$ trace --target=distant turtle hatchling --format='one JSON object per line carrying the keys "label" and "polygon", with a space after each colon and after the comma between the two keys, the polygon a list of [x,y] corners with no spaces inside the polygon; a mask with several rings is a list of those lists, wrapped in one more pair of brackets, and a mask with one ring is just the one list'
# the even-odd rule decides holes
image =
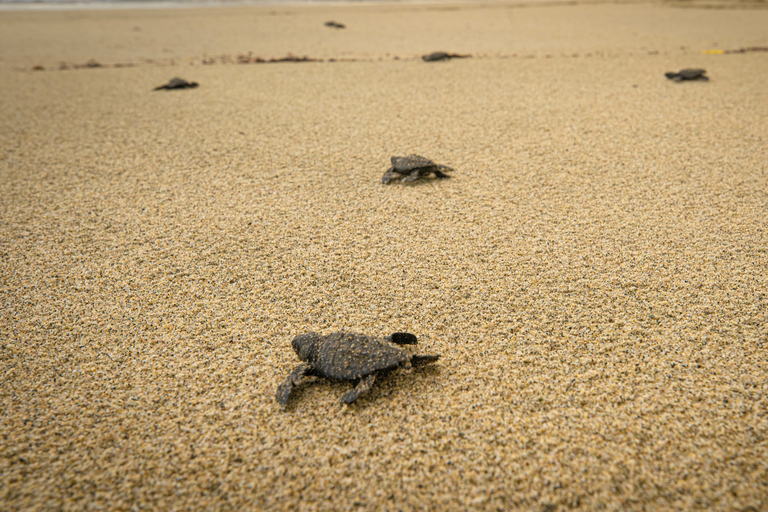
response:
{"label": "distant turtle hatchling", "polygon": [[192,88],[196,88],[199,84],[196,82],[189,82],[180,78],[172,78],[168,83],[157,87],[152,90],[171,90]]}
{"label": "distant turtle hatchling", "polygon": [[451,59],[458,58],[467,58],[471,55],[463,54],[458,54],[450,53],[442,51],[437,51],[422,56],[422,60],[426,62],[446,61]]}
{"label": "distant turtle hatchling", "polygon": [[423,177],[433,174],[438,178],[447,178],[451,177],[442,171],[450,172],[455,170],[444,165],[438,164],[424,157],[413,154],[402,157],[395,156],[391,157],[391,166],[386,172],[382,178],[382,183],[387,184],[393,179],[401,177],[403,182],[411,182]]}
{"label": "distant turtle hatchling", "polygon": [[708,81],[709,79],[706,75],[706,70],[702,69],[697,69],[688,68],[679,70],[678,72],[668,72],[664,75],[669,79],[677,82],[686,81],[699,80],[704,81]]}
{"label": "distant turtle hatchling", "polygon": [[277,388],[276,400],[284,410],[292,390],[301,383],[305,376],[314,376],[328,379],[353,381],[356,387],[342,396],[341,403],[351,403],[372,387],[377,374],[401,367],[418,366],[436,361],[440,355],[414,355],[395,345],[414,345],[418,342],[415,335],[408,333],[396,333],[386,337],[373,337],[356,333],[338,332],[323,336],[313,332],[297,336],[292,340],[292,347],[302,361]]}

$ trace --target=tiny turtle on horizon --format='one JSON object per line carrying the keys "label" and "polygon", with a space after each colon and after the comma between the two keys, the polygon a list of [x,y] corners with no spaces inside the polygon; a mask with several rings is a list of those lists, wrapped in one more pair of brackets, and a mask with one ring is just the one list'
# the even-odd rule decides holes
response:
{"label": "tiny turtle on horizon", "polygon": [[467,58],[471,55],[461,54],[455,54],[442,51],[437,51],[422,56],[422,60],[426,62],[444,61],[449,60],[455,58]]}
{"label": "tiny turtle on horizon", "polygon": [[708,81],[709,79],[706,75],[706,70],[702,69],[686,68],[676,72],[668,72],[664,75],[669,79],[677,82],[699,80],[704,81]]}
{"label": "tiny turtle on horizon", "polygon": [[387,184],[393,179],[397,178],[401,178],[403,182],[411,182],[423,177],[433,174],[438,178],[447,178],[451,177],[442,171],[450,172],[455,170],[447,166],[436,163],[424,157],[415,154],[411,154],[403,157],[399,157],[395,156],[391,157],[391,167],[387,170],[382,178],[382,183]]}
{"label": "tiny turtle on horizon", "polygon": [[171,90],[192,88],[196,88],[199,84],[196,82],[189,82],[183,79],[175,77],[171,79],[168,83],[154,88],[153,91],[162,90]]}
{"label": "tiny turtle on horizon", "polygon": [[416,366],[431,363],[439,359],[439,355],[414,355],[395,345],[414,345],[418,342],[415,335],[408,333],[395,333],[386,337],[374,337],[352,332],[337,332],[322,336],[315,331],[294,337],[292,347],[302,361],[277,388],[276,400],[284,411],[292,390],[302,382],[305,376],[314,376],[334,380],[345,380],[355,382],[355,388],[344,394],[341,399],[341,403],[353,403],[360,395],[369,391],[378,374],[398,368]]}

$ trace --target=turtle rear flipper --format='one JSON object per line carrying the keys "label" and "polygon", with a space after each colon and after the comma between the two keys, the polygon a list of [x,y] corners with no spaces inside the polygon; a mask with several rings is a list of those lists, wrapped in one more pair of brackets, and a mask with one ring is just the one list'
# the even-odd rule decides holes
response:
{"label": "turtle rear flipper", "polygon": [[368,392],[372,386],[375,380],[375,374],[370,374],[361,378],[354,389],[344,394],[341,399],[341,402],[348,404],[354,402],[360,395]]}
{"label": "turtle rear flipper", "polygon": [[387,338],[389,341],[395,344],[402,345],[417,345],[417,337],[410,333],[400,332],[396,332]]}
{"label": "turtle rear flipper", "polygon": [[440,355],[413,355],[411,359],[411,365],[415,367],[427,364],[433,363],[439,359]]}

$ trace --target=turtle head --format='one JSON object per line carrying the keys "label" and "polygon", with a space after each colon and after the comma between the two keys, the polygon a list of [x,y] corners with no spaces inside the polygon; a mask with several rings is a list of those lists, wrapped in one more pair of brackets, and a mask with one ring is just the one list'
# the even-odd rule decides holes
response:
{"label": "turtle head", "polygon": [[292,342],[292,346],[299,357],[300,360],[310,362],[316,359],[320,337],[316,332],[311,332],[306,334],[300,335],[295,337]]}

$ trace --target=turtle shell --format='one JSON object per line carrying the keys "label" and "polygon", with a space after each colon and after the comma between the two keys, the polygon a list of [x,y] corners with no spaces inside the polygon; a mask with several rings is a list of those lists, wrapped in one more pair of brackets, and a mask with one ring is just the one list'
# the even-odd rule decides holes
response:
{"label": "turtle shell", "polygon": [[310,362],[315,370],[330,378],[350,380],[360,378],[376,371],[394,368],[403,363],[409,361],[411,357],[407,351],[379,338],[371,337],[360,334],[338,332],[327,335],[318,341],[316,353]]}
{"label": "turtle shell", "polygon": [[703,77],[706,72],[704,69],[696,69],[686,68],[688,69],[683,69],[678,72],[679,77],[685,80],[693,80],[698,78]]}
{"label": "turtle shell", "polygon": [[421,168],[429,167],[433,167],[437,165],[432,161],[419,155],[412,154],[404,157],[399,157],[393,156],[391,159],[391,163],[395,171],[400,172],[406,172]]}

